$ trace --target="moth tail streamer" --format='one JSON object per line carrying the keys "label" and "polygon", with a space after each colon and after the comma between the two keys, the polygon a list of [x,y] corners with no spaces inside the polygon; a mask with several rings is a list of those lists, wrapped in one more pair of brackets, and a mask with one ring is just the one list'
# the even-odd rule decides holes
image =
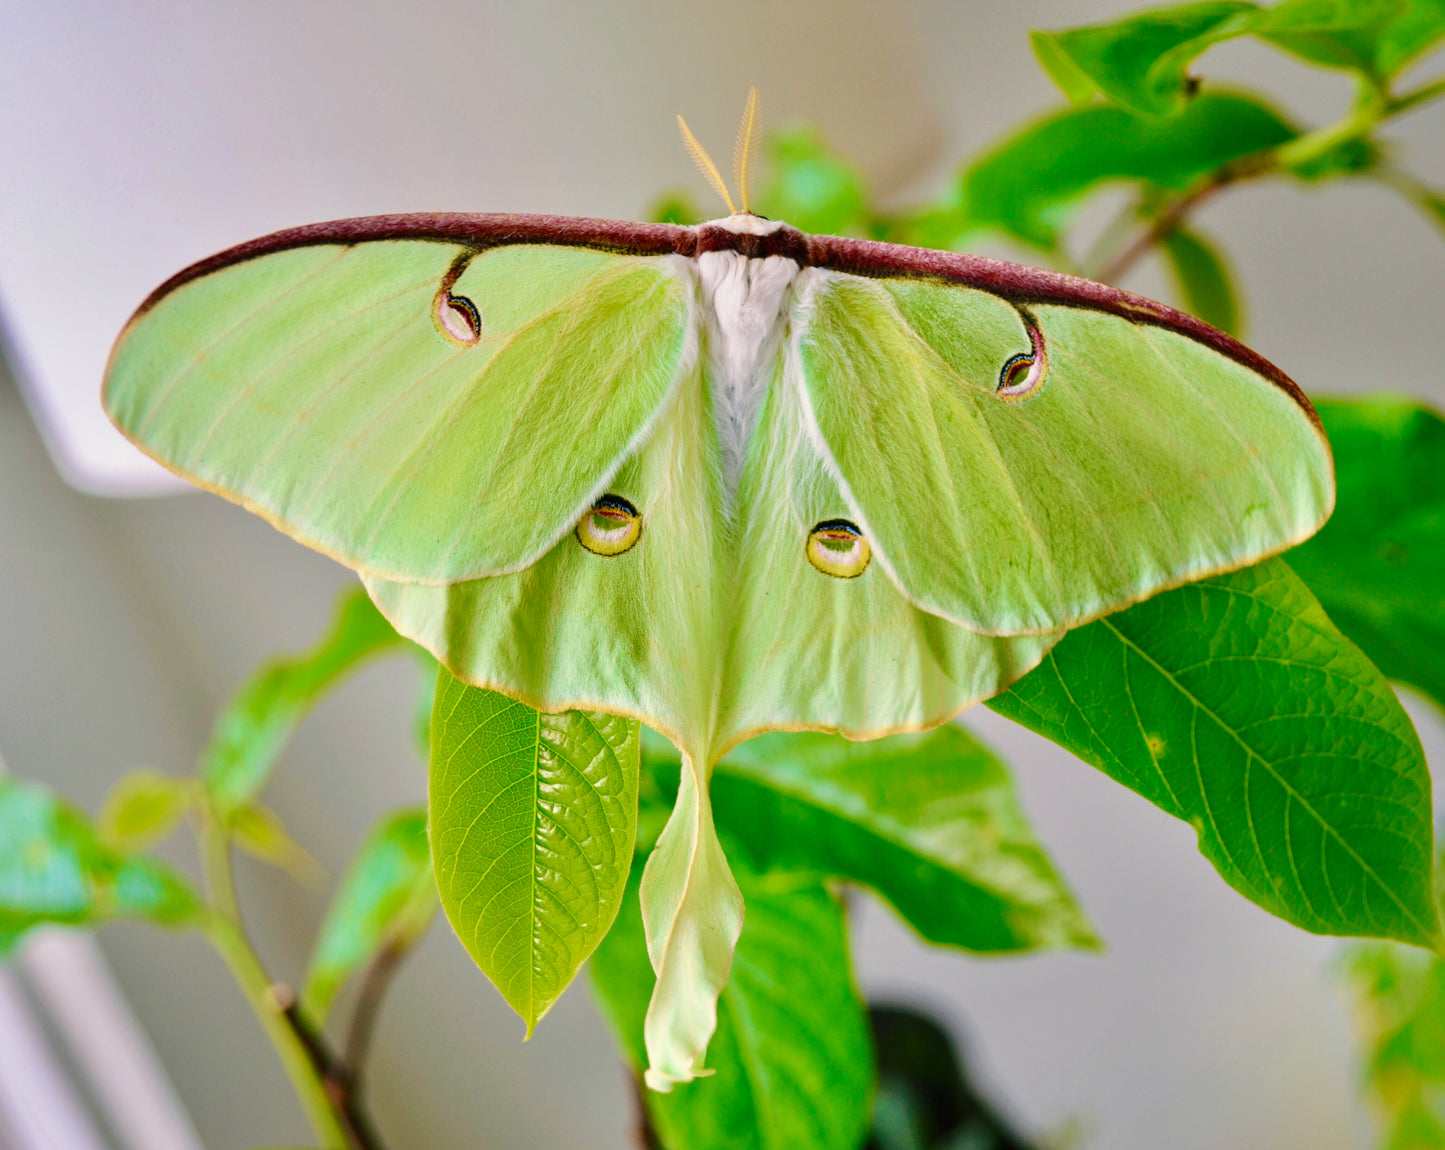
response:
{"label": "moth tail streamer", "polygon": [[648,1088],[665,1094],[675,1086],[712,1073],[701,1066],[717,1022],[717,1001],[728,979],[734,951],[743,926],[743,899],[729,868],[713,824],[705,769],[698,758],[685,753],[680,787],[675,807],[645,868],[641,888],[641,902],[650,960],[657,978],[643,1029],[649,1065],[644,1076]]}

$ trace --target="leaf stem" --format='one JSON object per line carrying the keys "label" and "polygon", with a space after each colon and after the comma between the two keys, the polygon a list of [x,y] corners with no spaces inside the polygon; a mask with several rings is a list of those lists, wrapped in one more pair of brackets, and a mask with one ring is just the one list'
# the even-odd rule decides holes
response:
{"label": "leaf stem", "polygon": [[1397,115],[1445,94],[1445,76],[1441,76],[1413,91],[1390,101],[1389,108],[1389,115]]}
{"label": "leaf stem", "polygon": [[356,1072],[333,1053],[322,1035],[310,1028],[293,995],[285,1009],[285,1018],[307,1051],[315,1071],[320,1076],[332,1105],[339,1114],[344,1127],[349,1150],[382,1150],[382,1144],[362,1106]]}
{"label": "leaf stem", "polygon": [[352,1144],[309,1051],[286,1015],[287,1001],[269,977],[243,931],[233,880],[229,844],[222,822],[214,812],[207,809],[199,814],[197,834],[210,909],[200,925],[204,935],[226,964],[245,995],[284,1068],[316,1137],[327,1150],[342,1150]]}
{"label": "leaf stem", "polygon": [[310,1054],[285,1015],[285,996],[278,993],[240,929],[221,914],[211,914],[202,929],[207,938],[226,963],[249,1002],[289,1078],[315,1135],[328,1150],[342,1150],[350,1144],[323,1081],[317,1073]]}

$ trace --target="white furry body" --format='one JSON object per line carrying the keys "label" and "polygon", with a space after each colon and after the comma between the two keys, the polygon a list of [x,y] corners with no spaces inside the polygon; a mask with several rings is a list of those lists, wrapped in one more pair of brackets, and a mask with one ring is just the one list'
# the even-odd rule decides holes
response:
{"label": "white furry body", "polygon": [[726,489],[735,490],[768,386],[774,377],[786,332],[792,285],[801,270],[796,262],[781,255],[752,260],[735,252],[714,251],[702,254],[697,260],[701,292],[704,352],[708,361],[712,403]]}
{"label": "white furry body", "polygon": [[[709,251],[687,262],[696,278],[699,335],[711,385],[711,399],[728,502],[736,489],[768,388],[777,376],[778,365],[789,330],[789,318],[797,292],[814,269],[802,269],[796,261],[780,255],[752,259],[733,251]],[[734,232],[761,235],[777,230],[781,223],[741,214],[711,222]]]}

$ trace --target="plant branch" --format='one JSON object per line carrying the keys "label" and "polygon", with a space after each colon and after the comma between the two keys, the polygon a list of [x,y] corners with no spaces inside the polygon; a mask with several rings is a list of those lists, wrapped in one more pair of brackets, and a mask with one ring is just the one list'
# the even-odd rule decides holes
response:
{"label": "plant branch", "polygon": [[197,834],[210,911],[201,925],[202,932],[227,966],[246,997],[285,1070],[316,1137],[327,1150],[342,1150],[351,1144],[322,1076],[318,1074],[311,1053],[285,1015],[286,1006],[244,933],[234,888],[229,845],[224,826],[212,810],[200,812]]}
{"label": "plant branch", "polygon": [[226,963],[245,995],[285,1069],[315,1135],[327,1150],[344,1150],[350,1143],[325,1083],[316,1070],[311,1054],[286,1018],[283,996],[279,995],[239,928],[219,913],[213,913],[203,929],[205,935]]}
{"label": "plant branch", "polygon": [[383,1150],[382,1143],[362,1106],[354,1068],[334,1054],[321,1034],[312,1028],[300,1011],[295,996],[291,994],[283,1012],[287,1021],[310,1057],[314,1071],[320,1078],[332,1105],[339,1113],[345,1130],[347,1150]]}
{"label": "plant branch", "polygon": [[1445,76],[1441,76],[1413,91],[1391,101],[1389,105],[1389,115],[1397,115],[1409,110],[1420,104],[1445,95]]}
{"label": "plant branch", "polygon": [[[1106,283],[1115,283],[1154,246],[1183,224],[1188,215],[1209,198],[1231,184],[1267,169],[1258,165],[1235,162],[1223,165],[1176,199],[1155,216],[1148,226],[1105,265],[1094,278]],[[1246,161],[1257,157],[1245,157]]]}
{"label": "plant branch", "polygon": [[403,939],[394,938],[379,950],[366,967],[359,989],[357,1002],[353,1011],[344,1048],[344,1061],[350,1072],[353,1088],[360,1075],[368,1054],[376,1017],[383,997],[392,978],[409,948]]}
{"label": "plant branch", "polygon": [[1445,96],[1445,76],[1396,98],[1372,88],[1363,88],[1354,108],[1337,122],[1304,134],[1285,144],[1226,162],[1167,205],[1131,243],[1112,259],[1094,276],[1104,282],[1116,282],[1158,243],[1179,227],[1199,205],[1225,187],[1247,180],[1299,169],[1319,160],[1338,147],[1360,137],[1382,123],[1437,97]]}

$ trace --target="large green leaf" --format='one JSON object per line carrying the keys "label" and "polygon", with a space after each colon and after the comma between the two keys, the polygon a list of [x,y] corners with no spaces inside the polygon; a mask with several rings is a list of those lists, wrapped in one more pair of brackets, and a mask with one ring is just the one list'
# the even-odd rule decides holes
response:
{"label": "large green leaf", "polygon": [[[644,1098],[666,1150],[711,1150],[741,1146],[757,1150],[845,1150],[858,1144],[867,1126],[873,1082],[872,1049],[862,1004],[852,980],[844,918],[836,899],[815,877],[782,873],[759,875],[740,867],[736,875],[748,909],[727,985],[718,1002],[718,1027],[708,1047],[708,1064],[715,1073],[663,1094],[648,1092]],[[594,988],[633,1070],[639,1073],[647,1063],[642,1028],[653,984],[634,876],[621,915],[589,964]]]}
{"label": "large green leaf", "polygon": [[188,885],[168,868],[149,858],[123,854],[105,845],[87,817],[38,785],[0,778],[0,941],[0,952],[31,927],[41,923],[96,924],[113,917],[137,917],[168,925],[182,924],[197,912],[197,902]]}
{"label": "large green leaf", "polygon": [[1196,232],[1176,227],[1164,237],[1160,246],[1176,281],[1184,308],[1213,326],[1234,336],[1239,336],[1242,316],[1237,289],[1224,256],[1212,243]]}
{"label": "large green leaf", "polygon": [[1208,0],[1135,13],[1115,22],[1052,32],[1032,32],[1034,51],[1045,68],[1070,98],[1078,101],[1089,94],[1085,82],[1126,108],[1150,115],[1178,113],[1193,89],[1186,70],[1192,61],[1213,44],[1243,34],[1256,13],[1256,5],[1232,0]]}
{"label": "large green leaf", "polygon": [[[715,769],[711,789],[717,826],[760,867],[812,872],[857,881],[880,893],[928,940],[980,952],[1002,952],[1066,946],[1094,947],[1099,944],[1083,913],[1028,824],[1006,767],[989,749],[963,728],[948,724],[932,731],[861,742],[815,733],[777,733],[753,739],[732,750]],[[663,741],[647,741],[648,763],[670,760],[670,788],[676,787],[677,759]]]}
{"label": "large green leaf", "polygon": [[313,949],[302,997],[303,1010],[318,1024],[323,1022],[338,989],[358,970],[386,946],[408,947],[429,924],[436,905],[436,891],[427,839],[426,810],[420,808],[395,811],[375,825],[353,861],[330,906]]}
{"label": "large green leaf", "polygon": [[636,827],[640,744],[637,721],[591,712],[542,713],[494,692],[466,685],[440,670],[431,730],[429,824],[434,866],[442,905],[464,946],[531,1030],[558,998],[611,925],[620,905],[632,857]]}
{"label": "large green leaf", "polygon": [[1445,31],[1445,7],[1440,0],[1288,0],[1266,8],[1250,3],[1208,0],[1135,13],[1113,22],[1053,32],[1034,32],[1031,39],[1040,63],[1072,100],[1081,104],[1099,92],[1126,109],[1157,116],[1177,113],[1197,88],[1188,72],[1189,65],[1213,44],[1251,33],[1312,64],[1354,70],[1378,80],[1387,79],[1429,48]]}
{"label": "large green leaf", "polygon": [[324,692],[371,655],[400,646],[404,643],[360,588],[348,590],[339,601],[330,633],[314,648],[301,656],[280,659],[267,664],[235,695],[218,716],[211,741],[202,759],[201,776],[214,803],[223,813],[246,803],[261,790],[292,731]]}
{"label": "large green leaf", "polygon": [[1316,536],[1288,554],[1291,565],[1309,585],[1337,626],[1390,678],[1419,689],[1445,709],[1445,419],[1418,402],[1404,397],[1379,396],[1356,400],[1319,399],[1316,404],[1332,444],[1336,462],[1337,502],[1333,516]]}
{"label": "large green leaf", "polygon": [[1051,739],[1197,829],[1200,849],[1232,886],[1268,911],[1315,933],[1386,937],[1434,947],[1441,937],[1433,895],[1430,779],[1415,730],[1383,676],[1332,624],[1303,582],[1280,560],[1190,584],[1069,633],[1041,665],[988,705]]}
{"label": "large green leaf", "polygon": [[[1293,140],[1299,133],[1283,116],[1253,96],[1215,91],[1197,97],[1176,116],[1159,119],[1104,105],[1067,109],[1032,123],[994,145],[962,171],[956,190],[956,228],[995,227],[1039,248],[1053,249],[1080,198],[1110,181],[1126,181],[1168,191],[1181,191],[1227,162]],[[929,241],[946,240],[935,222]]]}

